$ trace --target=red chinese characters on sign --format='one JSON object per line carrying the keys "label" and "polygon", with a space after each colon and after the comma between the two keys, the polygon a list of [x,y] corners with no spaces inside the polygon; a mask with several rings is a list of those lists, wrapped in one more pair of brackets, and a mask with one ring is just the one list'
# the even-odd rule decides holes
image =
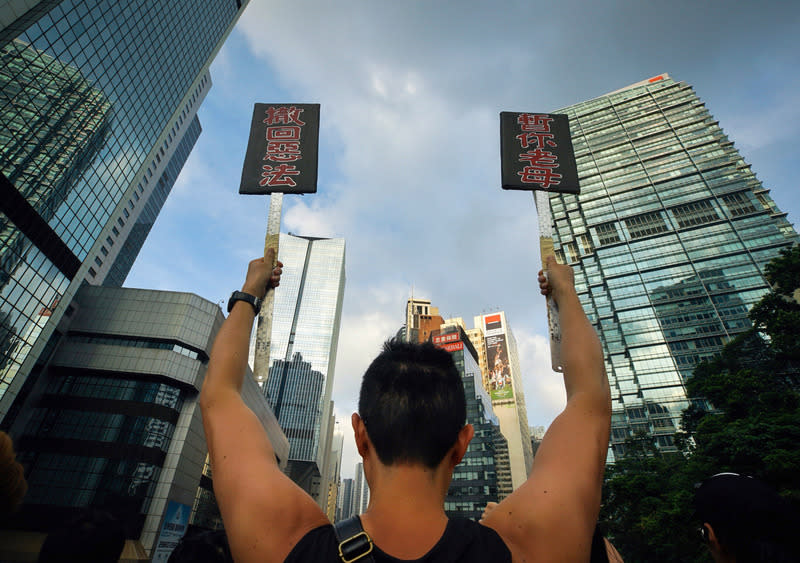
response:
{"label": "red chinese characters on sign", "polygon": [[268,142],[266,155],[264,156],[264,160],[269,160],[277,162],[292,162],[301,159],[300,141],[296,142]]}
{"label": "red chinese characters on sign", "polygon": [[519,154],[519,161],[528,163],[521,172],[516,173],[521,177],[521,182],[540,184],[543,189],[547,189],[552,186],[558,186],[563,176],[553,170],[559,167],[557,155],[546,149],[558,147],[554,136],[549,127],[554,118],[547,115],[535,114],[519,114],[517,122],[523,132],[515,137],[519,140],[521,149],[534,149]]}
{"label": "red chinese characters on sign", "polygon": [[277,163],[277,166],[263,165],[259,185],[263,187],[272,186],[284,186],[295,187],[297,182],[291,177],[301,174],[294,165],[285,164],[289,162],[294,162],[302,158],[300,147],[302,128],[305,124],[301,118],[301,114],[305,110],[291,106],[267,107],[263,123],[267,123],[266,134],[267,147],[263,160]]}
{"label": "red chinese characters on sign", "polygon": [[265,112],[268,116],[262,121],[270,126],[277,123],[288,124],[293,123],[300,126],[306,125],[300,118],[301,114],[304,110],[291,106],[287,107],[281,106],[279,107],[269,107]]}
{"label": "red chinese characters on sign", "polygon": [[276,166],[266,165],[262,166],[262,178],[258,185],[263,186],[288,186],[292,187],[296,186],[296,182],[290,177],[301,174],[294,165],[280,164]]}

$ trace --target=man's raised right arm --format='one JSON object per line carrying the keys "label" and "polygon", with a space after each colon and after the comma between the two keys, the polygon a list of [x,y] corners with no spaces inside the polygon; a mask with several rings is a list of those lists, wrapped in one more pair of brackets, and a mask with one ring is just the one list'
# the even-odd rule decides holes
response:
{"label": "man's raised right arm", "polygon": [[484,520],[484,524],[497,530],[509,546],[516,560],[552,561],[587,561],[589,555],[592,535],[599,512],[602,481],[609,438],[611,409],[609,388],[600,341],[584,312],[574,287],[573,273],[570,267],[557,264],[553,257],[548,257],[549,282],[540,271],[539,282],[542,293],[551,295],[558,305],[562,338],[561,350],[567,399],[566,407],[550,426],[538,449],[530,476],[522,486],[508,497]]}

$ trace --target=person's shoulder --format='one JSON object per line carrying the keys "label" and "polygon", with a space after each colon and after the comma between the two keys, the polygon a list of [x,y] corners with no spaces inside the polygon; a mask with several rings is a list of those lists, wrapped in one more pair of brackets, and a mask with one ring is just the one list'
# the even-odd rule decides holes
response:
{"label": "person's shoulder", "polygon": [[489,561],[496,562],[511,562],[510,550],[496,531],[472,520],[461,518],[451,518],[440,546],[440,553],[454,555],[459,555],[451,560],[469,563]]}
{"label": "person's shoulder", "polygon": [[303,537],[293,548],[285,560],[285,563],[299,563],[311,561],[320,562],[333,561],[341,561],[338,557],[338,543],[333,525],[327,524],[313,529],[307,533]]}

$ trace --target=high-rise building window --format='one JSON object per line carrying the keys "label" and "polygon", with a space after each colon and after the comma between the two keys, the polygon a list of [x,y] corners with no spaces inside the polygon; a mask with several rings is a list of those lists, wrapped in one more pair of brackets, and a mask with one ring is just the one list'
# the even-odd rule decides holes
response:
{"label": "high-rise building window", "polygon": [[570,264],[576,262],[579,260],[579,256],[577,246],[574,241],[566,243],[566,249]]}
{"label": "high-rise building window", "polygon": [[719,219],[718,214],[709,200],[701,200],[676,207],[672,209],[673,215],[677,221],[680,228],[683,228],[708,223]]}
{"label": "high-rise building window", "polygon": [[735,193],[722,195],[722,199],[729,211],[732,217],[738,217],[747,214],[753,213],[757,211],[757,209],[751,200],[746,196],[747,192],[739,192]]}
{"label": "high-rise building window", "polygon": [[626,219],[624,220],[632,239],[635,239],[664,232],[668,230],[666,223],[662,215],[658,212],[649,212]]}
{"label": "high-rise building window", "polygon": [[578,239],[580,243],[582,252],[584,254],[589,254],[593,252],[593,247],[590,235],[587,233],[579,235]]}
{"label": "high-rise building window", "polygon": [[754,194],[759,202],[766,211],[771,212],[773,211],[772,207],[770,203],[764,195],[763,193],[756,193]]}
{"label": "high-rise building window", "polygon": [[596,230],[598,237],[598,241],[600,245],[612,244],[620,241],[620,239],[615,223],[611,222],[597,225]]}

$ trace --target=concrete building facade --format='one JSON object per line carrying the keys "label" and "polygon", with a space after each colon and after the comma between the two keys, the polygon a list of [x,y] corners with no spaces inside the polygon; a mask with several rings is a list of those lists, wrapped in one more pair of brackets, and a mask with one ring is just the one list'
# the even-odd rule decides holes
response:
{"label": "concrete building facade", "polygon": [[480,315],[474,318],[475,325],[483,330],[487,352],[488,380],[488,392],[491,398],[494,412],[499,421],[501,430],[507,441],[513,491],[525,482],[532,468],[533,458],[526,406],[522,383],[522,376],[516,342],[503,311]]}

